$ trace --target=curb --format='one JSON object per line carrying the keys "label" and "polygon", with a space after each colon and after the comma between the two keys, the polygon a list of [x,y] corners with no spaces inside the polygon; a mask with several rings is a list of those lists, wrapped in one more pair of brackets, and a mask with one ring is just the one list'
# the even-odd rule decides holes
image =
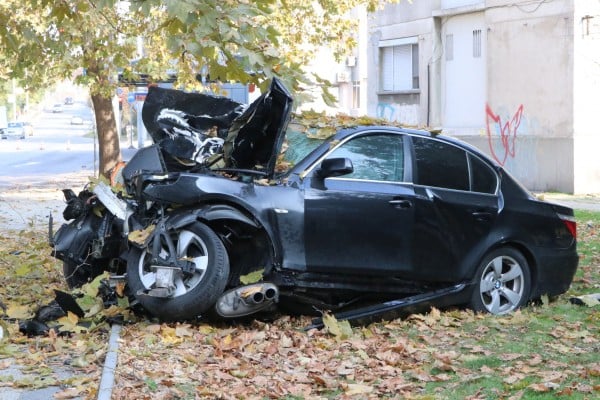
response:
{"label": "curb", "polygon": [[105,360],[98,392],[97,400],[110,400],[114,383],[114,374],[117,365],[118,351],[118,342],[119,336],[122,326],[114,323],[111,328],[111,334],[109,340],[108,349]]}

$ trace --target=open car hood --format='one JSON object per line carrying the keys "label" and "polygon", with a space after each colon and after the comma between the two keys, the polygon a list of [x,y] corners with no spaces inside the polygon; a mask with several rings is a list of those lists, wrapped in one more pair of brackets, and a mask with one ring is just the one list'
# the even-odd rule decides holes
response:
{"label": "open car hood", "polygon": [[199,93],[187,93],[182,91],[157,87],[150,87],[142,111],[142,119],[152,139],[159,147],[170,165],[179,164],[181,169],[199,166],[235,170],[249,170],[256,171],[268,178],[273,177],[275,164],[282,144],[291,113],[293,99],[288,91],[278,79],[274,78],[268,90],[247,107],[228,98]]}

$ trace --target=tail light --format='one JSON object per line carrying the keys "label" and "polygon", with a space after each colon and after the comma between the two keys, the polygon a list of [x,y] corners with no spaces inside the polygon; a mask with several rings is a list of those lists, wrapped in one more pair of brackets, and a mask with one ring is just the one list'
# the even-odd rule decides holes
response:
{"label": "tail light", "polygon": [[562,214],[558,214],[559,217],[562,221],[566,227],[567,229],[575,239],[577,239],[577,235],[576,220],[574,216],[566,215]]}

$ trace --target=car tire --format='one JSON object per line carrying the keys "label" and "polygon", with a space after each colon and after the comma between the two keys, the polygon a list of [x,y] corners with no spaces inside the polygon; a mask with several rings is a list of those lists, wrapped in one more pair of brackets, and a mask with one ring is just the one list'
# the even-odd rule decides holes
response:
{"label": "car tire", "polygon": [[486,312],[497,315],[505,314],[513,311],[526,304],[529,299],[531,283],[530,270],[526,259],[519,251],[509,246],[491,251],[485,256],[475,275],[475,284],[470,303],[470,307],[477,312]]}
{"label": "car tire", "polygon": [[105,269],[104,267],[98,264],[85,264],[77,263],[72,260],[65,260],[63,263],[63,274],[69,288],[71,289],[80,287],[94,279],[97,276],[103,273]]}
{"label": "car tire", "polygon": [[[151,289],[156,280],[156,274],[150,270],[150,261],[151,255],[147,250],[132,247],[127,257],[127,278],[130,292],[143,307],[146,311],[164,321],[185,320],[194,319],[209,310],[224,291],[229,275],[229,259],[224,245],[215,233],[207,225],[197,222],[191,225],[172,232],[171,237],[177,250],[177,258],[183,258],[192,259],[197,269],[195,273],[190,276],[182,276],[175,280],[176,289],[171,297],[151,297],[146,292]],[[166,257],[166,249],[162,249],[162,256]]]}

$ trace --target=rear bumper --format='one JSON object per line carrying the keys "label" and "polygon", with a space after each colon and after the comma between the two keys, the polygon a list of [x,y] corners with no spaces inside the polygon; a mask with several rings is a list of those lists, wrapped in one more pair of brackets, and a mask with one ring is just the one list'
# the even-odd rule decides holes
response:
{"label": "rear bumper", "polygon": [[538,258],[538,264],[535,269],[532,276],[534,284],[531,294],[532,298],[537,298],[543,295],[555,296],[566,292],[569,288],[572,282],[578,266],[579,261],[579,257],[575,249],[572,249],[560,251],[544,249]]}

